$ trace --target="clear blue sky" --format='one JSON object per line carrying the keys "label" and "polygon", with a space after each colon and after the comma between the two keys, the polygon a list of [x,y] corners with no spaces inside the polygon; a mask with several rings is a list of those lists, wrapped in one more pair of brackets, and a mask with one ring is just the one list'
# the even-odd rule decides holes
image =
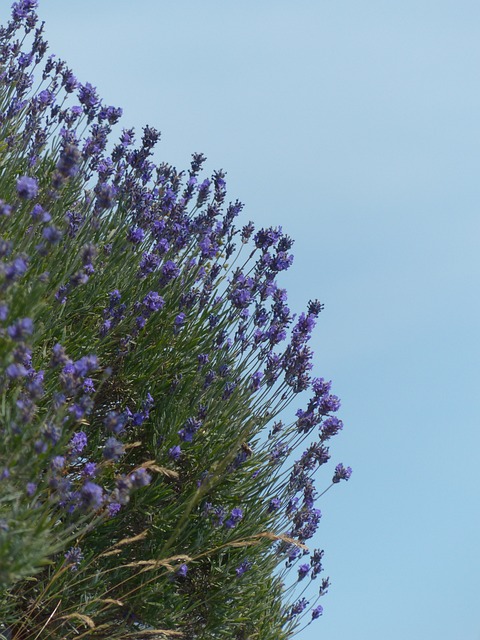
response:
{"label": "clear blue sky", "polygon": [[325,616],[301,635],[301,640],[480,640],[480,554],[479,426],[480,134],[480,3],[472,0],[273,0],[142,0],[42,0],[40,5],[53,51],[67,59],[81,80],[97,85],[106,102],[125,108],[124,126],[151,124],[163,130],[162,159],[185,168],[193,151],[206,153],[210,169],[225,168],[231,197],[246,201],[245,216],[262,225],[281,225],[296,241],[294,266],[285,281],[293,308],[300,310],[310,298],[319,297],[326,305],[315,334],[316,374],[331,378],[343,402],[344,433],[332,442],[333,458],[355,468],[350,482],[339,485],[322,499],[323,519],[315,545],[325,548],[325,564],[334,584],[324,602]]}

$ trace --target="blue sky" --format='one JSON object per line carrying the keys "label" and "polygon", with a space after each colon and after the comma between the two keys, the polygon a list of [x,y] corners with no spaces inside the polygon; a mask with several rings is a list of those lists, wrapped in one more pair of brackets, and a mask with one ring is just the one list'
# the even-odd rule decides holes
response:
{"label": "blue sky", "polygon": [[[44,0],[39,4],[53,52],[68,60],[81,80],[95,84],[106,102],[124,107],[124,126],[151,124],[162,130],[161,158],[185,168],[193,151],[203,151],[209,158],[209,169],[226,169],[230,196],[246,202],[245,217],[261,225],[281,225],[295,240],[295,264],[283,281],[289,290],[292,309],[302,310],[309,298],[318,297],[326,304],[315,333],[316,374],[332,379],[342,402],[343,433],[332,442],[333,459],[354,467],[352,478],[325,495],[320,505],[324,516],[315,544],[325,549],[325,565],[334,585],[324,601],[324,618],[301,634],[301,640],[348,638],[352,640],[480,640],[479,484],[477,474],[480,445],[479,359],[480,129],[480,3],[466,0],[363,0],[241,0],[179,0],[175,2],[115,0]],[[318,477],[318,487],[328,482],[330,474]]]}

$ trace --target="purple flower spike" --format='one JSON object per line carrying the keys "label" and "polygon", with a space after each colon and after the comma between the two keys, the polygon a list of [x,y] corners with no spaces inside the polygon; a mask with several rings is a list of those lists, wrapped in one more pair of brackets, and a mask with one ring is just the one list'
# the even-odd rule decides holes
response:
{"label": "purple flower spike", "polygon": [[182,564],[176,571],[175,573],[176,577],[181,578],[185,578],[187,574],[188,568],[186,564]]}
{"label": "purple flower spike", "polygon": [[8,216],[10,215],[12,211],[12,207],[4,202],[4,201],[0,199],[0,216]]}
{"label": "purple flower spike", "polygon": [[154,312],[160,310],[164,305],[164,300],[157,292],[151,291],[145,296],[142,302],[143,304],[149,311]]}
{"label": "purple flower spike", "polygon": [[115,186],[105,183],[103,183],[96,187],[95,192],[97,196],[97,207],[100,209],[108,209],[112,207],[114,203],[117,190]]}
{"label": "purple flower spike", "polygon": [[308,564],[302,564],[298,569],[298,581],[300,581],[309,573],[310,569],[310,565]]}
{"label": "purple flower spike", "polygon": [[125,451],[123,444],[113,437],[107,439],[104,447],[103,452],[104,457],[109,460],[118,460]]}
{"label": "purple flower spike", "polygon": [[33,321],[29,318],[24,318],[19,320],[13,325],[12,325],[7,328],[7,332],[9,336],[12,340],[18,341],[22,340],[27,336],[33,334]]}
{"label": "purple flower spike", "polygon": [[15,363],[11,363],[13,364],[8,365],[5,371],[6,375],[11,379],[15,379],[21,377],[27,376],[27,369],[23,365]]}
{"label": "purple flower spike", "polygon": [[230,516],[225,522],[225,527],[230,529],[235,527],[238,523],[243,517],[243,510],[240,508],[234,508],[231,512]]}
{"label": "purple flower spike", "polygon": [[103,501],[103,488],[93,482],[87,481],[83,486],[81,490],[79,495],[80,501],[80,508],[84,510],[92,509],[96,509],[100,507]]}
{"label": "purple flower spike", "polygon": [[264,374],[259,371],[252,375],[251,382],[251,390],[256,391],[260,388],[262,379]]}
{"label": "purple flower spike", "polygon": [[71,454],[72,456],[76,456],[80,454],[87,445],[87,436],[85,432],[81,431],[74,434],[70,442]]}
{"label": "purple flower spike", "polygon": [[127,416],[123,413],[118,413],[114,411],[107,412],[104,422],[104,424],[107,430],[116,434],[119,434],[123,432],[127,420]]}
{"label": "purple flower spike", "polygon": [[11,263],[6,265],[5,270],[5,276],[8,281],[15,280],[21,276],[26,272],[27,268],[27,263],[25,259],[20,256],[15,257]]}
{"label": "purple flower spike", "polygon": [[61,154],[58,162],[56,166],[61,175],[65,177],[73,177],[78,171],[78,166],[81,160],[81,154],[78,148],[74,145],[70,144],[66,144]]}
{"label": "purple flower spike", "polygon": [[183,425],[182,429],[178,430],[178,434],[183,442],[192,442],[193,438],[195,434],[201,426],[201,421],[194,418],[189,418]]}
{"label": "purple flower spike", "polygon": [[274,498],[270,501],[268,511],[271,512],[273,512],[279,510],[281,506],[281,500],[278,498]]}
{"label": "purple flower spike", "polygon": [[304,611],[308,604],[308,601],[304,598],[299,599],[293,606],[292,604],[290,615],[290,619],[298,615]]}
{"label": "purple flower spike", "polygon": [[83,390],[87,393],[95,393],[95,389],[92,378],[85,378],[84,382],[83,383]]}
{"label": "purple flower spike", "polygon": [[37,489],[37,485],[35,483],[29,482],[26,486],[26,492],[29,497],[32,497],[35,493]]}
{"label": "purple flower spike", "polygon": [[312,620],[318,619],[323,613],[323,607],[320,605],[319,605],[314,609],[312,610],[311,614]]}
{"label": "purple flower spike", "polygon": [[334,483],[338,483],[343,479],[348,480],[352,474],[352,470],[349,466],[345,468],[343,464],[341,463],[337,465],[335,469],[335,473],[332,479],[333,484]]}
{"label": "purple flower spike", "polygon": [[235,569],[237,577],[241,576],[252,567],[252,563],[245,560]]}
{"label": "purple flower spike", "polygon": [[38,194],[39,186],[37,180],[33,178],[26,176],[22,176],[17,180],[17,184],[16,186],[18,195],[23,199],[27,200],[35,198]]}
{"label": "purple flower spike", "polygon": [[174,460],[178,460],[182,454],[181,447],[178,445],[175,446],[170,448],[168,454],[170,458]]}
{"label": "purple flower spike", "polygon": [[14,3],[12,7],[12,16],[15,21],[19,21],[27,17],[38,5],[38,0],[19,0],[19,2]]}
{"label": "purple flower spike", "polygon": [[84,105],[85,111],[87,113],[93,112],[98,105],[100,101],[95,87],[93,87],[88,81],[85,85],[81,85],[78,93],[78,97],[81,104]]}
{"label": "purple flower spike", "polygon": [[108,505],[108,511],[110,516],[113,517],[119,512],[121,508],[121,504],[116,502],[113,502]]}
{"label": "purple flower spike", "polygon": [[180,270],[176,264],[172,261],[168,260],[164,264],[162,268],[162,283],[166,283],[175,278],[180,274]]}
{"label": "purple flower spike", "polygon": [[84,557],[80,547],[71,547],[64,556],[67,561],[67,563],[73,565],[70,567],[71,571],[77,571],[79,565]]}
{"label": "purple flower spike", "polygon": [[64,468],[65,464],[65,458],[62,456],[55,456],[52,460],[51,462],[51,466],[53,471],[58,472],[62,470]]}
{"label": "purple flower spike", "polygon": [[82,471],[82,474],[84,478],[93,477],[96,475],[96,467],[97,467],[96,463],[92,462],[87,462],[84,467]]}
{"label": "purple flower spike", "polygon": [[186,315],[182,312],[175,317],[174,323],[177,328],[179,328],[184,324]]}
{"label": "purple flower spike", "polygon": [[59,242],[62,236],[62,231],[53,225],[43,228],[42,235],[45,240],[51,244],[55,244]]}
{"label": "purple flower spike", "polygon": [[131,227],[126,238],[133,244],[138,244],[142,242],[145,236],[145,233],[141,228],[137,227]]}
{"label": "purple flower spike", "polygon": [[140,488],[146,486],[151,482],[152,478],[150,474],[144,468],[140,468],[130,475],[130,479],[132,486],[136,488]]}

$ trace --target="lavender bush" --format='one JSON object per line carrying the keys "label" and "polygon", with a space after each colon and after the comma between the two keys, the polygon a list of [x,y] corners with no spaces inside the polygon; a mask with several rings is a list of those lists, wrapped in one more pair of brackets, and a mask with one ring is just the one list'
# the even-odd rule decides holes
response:
{"label": "lavender bush", "polygon": [[[277,279],[292,263],[292,240],[278,228],[255,230],[252,223],[235,226],[243,204],[226,200],[225,174],[218,170],[209,178],[200,177],[205,156],[195,153],[186,172],[151,159],[160,133],[146,126],[138,140],[134,131],[115,128],[122,110],[102,103],[94,86],[80,83],[63,60],[47,55],[47,45],[36,12],[37,0],[21,0],[13,5],[10,19],[0,35],[0,637],[16,640],[92,638],[206,638],[282,640],[322,614],[318,599],[328,590],[328,578],[321,578],[323,551],[307,547],[320,522],[314,475],[330,458],[328,442],[343,426],[335,415],[340,403],[324,379],[312,377],[312,353],[307,343],[323,305],[312,300],[303,314],[293,316]],[[351,469],[338,464],[330,486],[350,477]],[[292,421],[281,421],[290,402],[303,403]]]}

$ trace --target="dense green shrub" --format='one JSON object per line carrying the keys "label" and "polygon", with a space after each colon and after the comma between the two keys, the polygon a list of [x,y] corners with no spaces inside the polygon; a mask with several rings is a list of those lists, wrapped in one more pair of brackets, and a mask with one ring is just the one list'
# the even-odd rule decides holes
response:
{"label": "dense green shrub", "polygon": [[[0,625],[4,637],[14,640],[89,638],[207,638],[280,640],[322,613],[317,599],[327,591],[328,580],[319,578],[323,551],[306,549],[320,519],[312,475],[330,458],[326,443],[343,425],[333,414],[340,404],[325,380],[311,377],[312,355],[307,343],[322,305],[313,300],[299,317],[292,316],[277,276],[292,264],[291,241],[278,227],[255,231],[252,222],[237,228],[234,223],[243,205],[226,201],[225,174],[217,170],[210,179],[199,179],[204,157],[196,153],[187,172],[151,160],[159,132],[146,126],[137,145],[134,131],[118,131],[119,142],[109,142],[122,110],[103,105],[91,84],[80,84],[62,59],[46,56],[47,46],[35,11],[37,0],[19,0],[0,36]],[[299,393],[306,405],[290,424],[281,424],[282,412]],[[295,462],[291,456],[300,443],[314,434],[314,440]],[[349,477],[351,469],[337,465],[332,484]]]}

